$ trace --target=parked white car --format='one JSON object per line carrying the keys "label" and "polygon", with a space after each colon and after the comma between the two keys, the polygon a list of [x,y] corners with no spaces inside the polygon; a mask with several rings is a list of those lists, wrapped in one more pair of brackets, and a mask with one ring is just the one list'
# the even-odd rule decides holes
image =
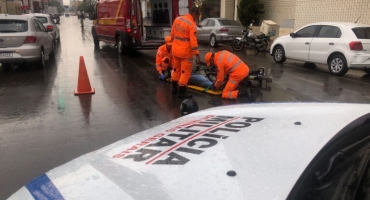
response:
{"label": "parked white car", "polygon": [[54,21],[53,17],[49,14],[34,13],[32,14],[26,14],[29,16],[33,16],[37,18],[44,26],[51,35],[52,35],[56,42],[59,42],[60,40],[60,32],[59,28]]}
{"label": "parked white car", "polygon": [[55,56],[54,51],[55,46],[54,39],[50,33],[49,34],[50,30],[46,29],[44,26],[36,17],[28,15],[0,15],[0,62],[5,69],[10,67],[11,64],[15,63],[19,63],[36,62],[36,67],[41,68],[45,67],[45,60],[48,60],[51,55],[51,57]]}
{"label": "parked white car", "polygon": [[301,61],[314,63],[327,64],[330,72],[334,75],[341,76],[347,73],[348,69],[361,69],[370,75],[370,25],[359,24],[355,23],[329,22],[321,22],[317,23],[308,24],[289,36],[278,37],[271,46],[270,52],[276,63],[283,63],[287,59],[293,59]]}

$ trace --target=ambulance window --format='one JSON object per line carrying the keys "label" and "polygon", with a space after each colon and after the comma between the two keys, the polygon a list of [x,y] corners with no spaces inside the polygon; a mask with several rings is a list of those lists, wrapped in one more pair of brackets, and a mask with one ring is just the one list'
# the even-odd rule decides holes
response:
{"label": "ambulance window", "polygon": [[318,154],[300,178],[288,198],[289,199],[312,200],[325,200],[348,199],[364,200],[369,199],[370,183],[370,175],[369,171],[370,167],[370,137],[369,133],[370,127],[370,122],[367,123],[352,129],[354,131],[348,131],[334,141],[329,142]]}

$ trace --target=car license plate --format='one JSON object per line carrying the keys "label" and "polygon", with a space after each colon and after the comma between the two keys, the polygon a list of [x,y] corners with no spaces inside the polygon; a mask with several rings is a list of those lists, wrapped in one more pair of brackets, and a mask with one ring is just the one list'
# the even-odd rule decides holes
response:
{"label": "car license plate", "polygon": [[13,53],[0,53],[0,57],[13,57]]}

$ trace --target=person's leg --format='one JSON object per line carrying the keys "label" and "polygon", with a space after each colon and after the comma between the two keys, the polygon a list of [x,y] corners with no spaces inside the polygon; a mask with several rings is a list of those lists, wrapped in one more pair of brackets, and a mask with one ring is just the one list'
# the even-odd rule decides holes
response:
{"label": "person's leg", "polygon": [[193,74],[189,79],[188,84],[191,85],[197,86],[201,87],[206,88],[210,87],[212,84],[212,82],[207,79],[207,78],[202,75],[198,74]]}
{"label": "person's leg", "polygon": [[173,60],[173,70],[171,79],[172,81],[172,94],[177,94],[178,90],[178,82],[180,78],[181,74],[181,58],[175,57],[174,55]]}
{"label": "person's leg", "polygon": [[180,78],[178,83],[179,85],[179,92],[178,97],[181,98],[188,98],[192,97],[192,95],[186,93],[186,89],[189,79],[191,75],[193,59],[191,58],[185,58],[181,60],[181,73]]}
{"label": "person's leg", "polygon": [[223,91],[222,98],[233,99],[235,99],[240,96],[241,97],[248,97],[248,93],[244,92],[240,92],[237,90],[236,89],[240,82],[248,76],[249,72],[249,68],[246,66],[239,66],[238,68],[229,75],[229,80],[224,90]]}
{"label": "person's leg", "polygon": [[235,79],[229,79],[229,80],[226,85],[224,89],[222,94],[222,98],[229,99],[236,99],[238,96],[238,90],[235,90],[242,79],[237,80]]}

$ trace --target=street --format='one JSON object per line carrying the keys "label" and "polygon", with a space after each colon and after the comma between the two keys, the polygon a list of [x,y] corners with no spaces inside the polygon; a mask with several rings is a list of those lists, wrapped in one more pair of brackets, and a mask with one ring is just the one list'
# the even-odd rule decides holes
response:
{"label": "street", "polygon": [[[116,47],[100,42],[100,49],[94,48],[91,32],[92,21],[86,19],[82,30],[76,16],[61,17],[60,31],[61,40],[56,49],[56,57],[47,61],[45,68],[40,70],[31,67],[15,68],[9,71],[0,70],[0,178],[0,199],[7,198],[28,182],[50,170],[73,159],[136,133],[180,117],[180,105],[183,99],[179,99],[171,94],[171,84],[159,80],[154,64],[156,50],[135,51],[129,55],[119,56]],[[350,70],[344,77],[337,77],[330,74],[326,65],[316,65],[289,60],[282,65],[274,62],[268,51],[259,53],[252,49],[235,52],[252,70],[264,67],[267,76],[272,77],[272,82],[260,89],[254,89],[255,99],[222,100],[220,96],[216,96],[188,89],[198,103],[201,110],[217,106],[245,103],[264,102],[331,102],[370,103],[370,76],[364,72]],[[95,88],[96,93],[92,95],[74,96],[77,85],[80,55],[84,57],[91,85]],[[201,60],[208,51],[232,50],[230,46],[224,45],[217,48],[211,48],[206,44],[200,44]]]}

